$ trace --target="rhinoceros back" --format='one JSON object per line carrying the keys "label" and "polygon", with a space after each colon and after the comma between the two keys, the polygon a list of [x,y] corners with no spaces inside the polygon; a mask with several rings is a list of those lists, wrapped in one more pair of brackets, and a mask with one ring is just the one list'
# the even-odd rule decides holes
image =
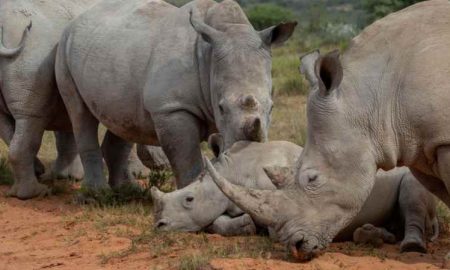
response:
{"label": "rhinoceros back", "polygon": [[[197,34],[190,24],[188,12],[162,1],[148,0],[110,0],[102,2],[75,20],[67,30],[69,34],[66,41],[65,52],[68,67],[80,94],[92,113],[110,130],[124,138],[146,144],[154,143],[151,141],[146,141],[142,138],[155,138],[154,125],[148,108],[157,111],[167,110],[171,106],[179,110],[182,109],[179,104],[189,104],[194,102],[183,100],[183,97],[195,96],[195,94],[187,95],[182,92],[194,92],[199,88],[198,75],[198,64],[195,57],[195,48]],[[147,106],[151,101],[157,105]],[[135,134],[140,134],[138,139]]]}
{"label": "rhinoceros back", "polygon": [[45,117],[55,111],[63,110],[62,103],[57,98],[58,96],[54,79],[54,63],[56,46],[66,25],[74,18],[98,1],[78,0],[47,0],[43,1],[21,0],[0,0],[0,26],[3,26],[3,42],[6,47],[12,48],[18,45],[25,27],[32,22],[33,26],[29,32],[23,49],[17,56],[10,58],[0,58],[0,70],[2,85],[2,93],[7,111],[15,115],[23,115],[41,117]]}

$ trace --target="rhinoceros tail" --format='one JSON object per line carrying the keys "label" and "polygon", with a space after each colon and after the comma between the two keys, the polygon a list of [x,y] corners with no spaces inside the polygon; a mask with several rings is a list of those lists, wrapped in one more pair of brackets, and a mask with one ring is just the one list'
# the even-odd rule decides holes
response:
{"label": "rhinoceros tail", "polygon": [[3,26],[0,27],[0,57],[8,57],[8,58],[17,56],[23,49],[29,32],[30,31],[32,26],[32,22],[30,21],[29,25],[24,29],[21,40],[19,44],[16,48],[6,48],[3,43]]}
{"label": "rhinoceros tail", "polygon": [[437,216],[435,216],[432,221],[432,227],[433,233],[430,238],[429,240],[432,242],[433,242],[438,238],[439,234],[439,224]]}

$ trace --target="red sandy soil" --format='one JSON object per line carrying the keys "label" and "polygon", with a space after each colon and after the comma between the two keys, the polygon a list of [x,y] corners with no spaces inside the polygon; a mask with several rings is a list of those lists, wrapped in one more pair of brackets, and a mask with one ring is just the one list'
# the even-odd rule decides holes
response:
{"label": "red sandy soil", "polygon": [[[0,195],[0,270],[13,269],[143,269],[159,269],[176,268],[172,262],[180,259],[178,254],[182,249],[166,252],[164,256],[154,257],[149,250],[139,250],[123,257],[114,258],[105,263],[100,262],[102,254],[127,250],[131,244],[131,240],[127,238],[101,233],[91,229],[87,230],[86,234],[78,237],[73,237],[73,233],[81,228],[89,228],[90,219],[79,223],[72,222],[67,218],[74,215],[79,215],[84,211],[82,207],[70,203],[70,195],[60,195],[47,198],[22,201]],[[202,269],[300,269],[415,269],[442,269],[445,256],[450,249],[450,241],[447,234],[435,243],[429,244],[429,254],[420,254],[416,253],[402,254],[398,253],[398,246],[386,245],[382,248],[373,250],[371,254],[350,248],[349,243],[334,244],[320,256],[307,263],[298,263],[277,258],[265,259],[214,259]],[[209,235],[210,242],[227,241],[229,239],[214,235]],[[0,187],[0,193],[4,193],[7,187]]]}

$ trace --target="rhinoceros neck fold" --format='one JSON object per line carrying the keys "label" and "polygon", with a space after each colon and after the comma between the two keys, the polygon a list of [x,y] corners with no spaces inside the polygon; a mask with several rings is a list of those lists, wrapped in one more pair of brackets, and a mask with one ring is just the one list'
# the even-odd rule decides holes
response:
{"label": "rhinoceros neck fold", "polygon": [[[212,98],[210,83],[210,71],[211,51],[211,46],[202,40],[198,35],[196,43],[196,55],[199,73],[199,77],[201,89],[200,90],[203,103],[202,108],[203,113],[205,117],[209,123],[214,123],[215,121]],[[215,129],[215,126],[210,128],[212,133]]]}

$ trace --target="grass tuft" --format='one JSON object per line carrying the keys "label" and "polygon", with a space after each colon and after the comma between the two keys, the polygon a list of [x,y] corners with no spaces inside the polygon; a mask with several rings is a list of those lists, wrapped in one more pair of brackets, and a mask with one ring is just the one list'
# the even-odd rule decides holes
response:
{"label": "grass tuft", "polygon": [[0,185],[12,185],[14,182],[13,176],[7,160],[4,158],[0,158]]}

